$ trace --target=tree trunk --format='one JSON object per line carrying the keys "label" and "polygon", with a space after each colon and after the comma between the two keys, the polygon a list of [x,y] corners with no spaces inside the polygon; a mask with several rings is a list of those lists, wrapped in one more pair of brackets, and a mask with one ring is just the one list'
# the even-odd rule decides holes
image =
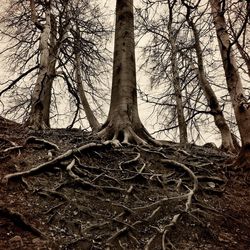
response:
{"label": "tree trunk", "polygon": [[79,41],[80,32],[77,26],[77,33],[75,39],[75,75],[77,86],[78,93],[81,101],[81,103],[85,112],[87,119],[92,130],[92,131],[97,132],[101,127],[92,110],[86,97],[82,82],[80,62],[80,56],[79,52],[80,48]]}
{"label": "tree trunk", "polygon": [[184,146],[186,145],[188,141],[187,136],[187,127],[185,119],[184,112],[182,96],[180,82],[179,73],[177,63],[177,57],[176,40],[172,34],[172,30],[169,30],[169,36],[171,48],[172,49],[171,56],[171,66],[173,77],[173,82],[175,94],[175,98],[177,111],[178,124],[180,136],[180,143],[183,147]]}
{"label": "tree trunk", "polygon": [[51,25],[50,40],[49,59],[48,63],[47,80],[45,85],[44,86],[44,93],[45,91],[44,100],[43,119],[47,127],[50,127],[50,114],[51,98],[51,94],[53,82],[56,76],[56,65],[58,52],[59,48],[56,37],[57,35],[57,26],[55,17],[52,13],[51,16]]}
{"label": "tree trunk", "polygon": [[225,73],[228,90],[230,95],[235,114],[236,119],[240,134],[242,144],[242,148],[236,163],[243,167],[250,167],[250,105],[244,95],[244,91],[235,60],[234,56],[231,50],[230,39],[227,30],[226,23],[224,15],[224,11],[222,8],[222,2],[215,0],[210,0],[211,9],[212,9],[213,18],[218,39],[224,69]]}
{"label": "tree trunk", "polygon": [[[247,72],[250,79],[250,55],[248,55],[248,54],[243,48],[238,41],[236,41],[236,45],[240,53],[243,60],[244,60],[247,67]],[[250,4],[249,5],[250,7]]]}
{"label": "tree trunk", "polygon": [[106,140],[112,140],[115,144],[119,144],[119,141],[125,143],[134,142],[140,144],[145,144],[148,142],[155,142],[155,140],[151,137],[142,124],[139,117],[137,101],[136,80],[135,50],[134,31],[133,0],[117,0],[116,5],[116,17],[115,40],[114,50],[112,87],[110,108],[107,120],[98,134],[101,137]]}
{"label": "tree trunk", "polygon": [[205,96],[211,111],[212,116],[213,114],[215,124],[219,130],[220,131],[222,143],[221,144],[221,149],[228,152],[236,152],[233,141],[231,132],[228,125],[227,124],[222,110],[219,104],[219,102],[209,82],[206,77],[204,69],[204,65],[203,61],[202,50],[200,43],[200,39],[198,31],[194,23],[191,18],[188,17],[187,21],[192,29],[194,37],[195,43],[195,49],[197,57],[198,63],[198,76],[200,85],[203,90]]}
{"label": "tree trunk", "polygon": [[32,94],[31,109],[27,123],[27,125],[36,130],[43,129],[47,129],[48,127],[44,120],[44,109],[45,91],[45,87],[48,77],[49,51],[49,42],[51,30],[51,14],[50,3],[46,6],[45,17],[46,21],[41,32],[40,41],[40,62],[38,75],[34,90]]}

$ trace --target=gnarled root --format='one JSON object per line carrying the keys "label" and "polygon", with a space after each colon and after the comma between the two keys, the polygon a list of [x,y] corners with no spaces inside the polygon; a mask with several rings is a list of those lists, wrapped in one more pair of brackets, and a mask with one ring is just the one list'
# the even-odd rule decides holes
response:
{"label": "gnarled root", "polygon": [[130,125],[114,125],[110,122],[105,126],[97,133],[97,136],[108,143],[110,143],[117,147],[121,146],[123,144],[127,145],[130,144],[145,145],[149,144],[153,144],[161,147],[161,143],[153,138],[151,136],[143,126],[140,126],[140,128],[135,129]]}

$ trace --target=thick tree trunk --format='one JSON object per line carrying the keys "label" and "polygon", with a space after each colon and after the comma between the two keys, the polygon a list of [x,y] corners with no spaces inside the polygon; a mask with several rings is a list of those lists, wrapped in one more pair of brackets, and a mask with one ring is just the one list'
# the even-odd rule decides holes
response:
{"label": "thick tree trunk", "polygon": [[125,143],[134,142],[140,144],[145,144],[148,142],[156,142],[148,133],[142,124],[139,117],[137,101],[136,80],[135,52],[134,31],[133,2],[134,0],[117,0],[116,5],[116,17],[115,40],[114,50],[113,69],[113,77],[112,84],[111,101],[109,113],[107,120],[98,135],[104,139],[108,139],[113,140],[114,143],[119,143],[119,141]]}
{"label": "thick tree trunk", "polygon": [[[239,39],[237,39],[236,44],[237,47],[240,53],[243,60],[244,60],[247,67],[247,72],[250,79],[250,54],[248,53],[247,52],[247,47],[249,44],[249,38],[250,40],[248,33],[249,35],[250,29],[249,25],[250,23],[250,1],[246,1],[246,9],[247,11],[246,16],[247,14],[246,18],[248,18],[247,22],[246,23],[245,30],[244,34],[245,32],[242,44],[240,44]],[[236,38],[236,35],[233,36]],[[234,33],[235,35],[235,32]]]}
{"label": "thick tree trunk", "polygon": [[82,82],[80,62],[80,58],[79,49],[80,51],[79,40],[80,32],[77,28],[77,34],[75,38],[75,75],[77,86],[78,93],[81,101],[81,103],[85,112],[87,119],[92,130],[92,131],[97,132],[101,127],[100,123],[99,123],[94,114],[90,106],[86,96],[85,93]]}
{"label": "thick tree trunk", "polygon": [[50,7],[48,3],[45,13],[45,18],[46,20],[41,33],[40,40],[40,63],[38,75],[32,95],[31,105],[31,109],[27,123],[31,128],[36,130],[43,129],[47,129],[48,127],[44,120],[44,108],[45,90],[45,86],[48,78],[49,52],[49,42],[51,30],[51,18]]}
{"label": "thick tree trunk", "polygon": [[219,102],[214,91],[213,90],[209,82],[206,77],[205,73],[202,53],[202,49],[200,43],[200,39],[198,31],[194,23],[191,18],[188,18],[188,22],[193,32],[195,43],[195,49],[198,61],[198,76],[200,85],[203,90],[205,96],[211,111],[212,116],[213,114],[215,124],[219,130],[220,131],[222,143],[221,144],[221,149],[228,152],[236,152],[233,141],[231,132],[228,125],[227,124],[222,110],[219,104]]}
{"label": "thick tree trunk", "polygon": [[187,127],[184,114],[183,102],[182,97],[180,81],[178,68],[177,63],[177,57],[176,40],[172,34],[172,30],[169,30],[170,41],[171,49],[172,49],[171,56],[171,66],[173,77],[173,82],[175,94],[176,107],[177,111],[178,124],[180,136],[180,143],[183,147],[184,146],[186,145],[188,141],[187,134]]}
{"label": "thick tree trunk", "polygon": [[228,90],[230,95],[235,114],[236,119],[240,134],[241,138],[242,146],[241,153],[240,151],[238,162],[241,166],[250,167],[250,105],[244,95],[244,91],[235,60],[233,53],[231,52],[231,48],[230,41],[226,26],[226,22],[224,16],[224,12],[222,8],[222,2],[215,0],[210,0],[211,7],[218,40],[225,73]]}
{"label": "thick tree trunk", "polygon": [[[245,62],[247,68],[247,72],[250,79],[250,55],[248,54],[247,53],[243,48],[238,41],[236,41],[236,45],[240,53],[242,58]],[[249,5],[250,7],[250,4]]]}

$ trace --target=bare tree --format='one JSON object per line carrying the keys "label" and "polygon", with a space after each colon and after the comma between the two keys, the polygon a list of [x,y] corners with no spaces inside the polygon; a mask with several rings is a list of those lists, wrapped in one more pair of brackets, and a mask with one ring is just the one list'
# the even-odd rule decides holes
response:
{"label": "bare tree", "polygon": [[[105,73],[108,68],[109,58],[109,53],[105,46],[110,30],[103,14],[96,2],[92,4],[88,1],[84,0],[74,1],[41,1],[35,0],[23,1],[20,0],[16,1],[11,1],[8,11],[12,12],[0,19],[7,28],[1,32],[2,37],[7,37],[12,40],[2,52],[6,54],[11,64],[15,66],[15,71],[20,74],[15,80],[7,82],[0,95],[6,93],[10,95],[15,92],[15,98],[18,99],[14,107],[5,112],[12,112],[15,107],[25,106],[24,115],[30,110],[27,124],[36,129],[42,129],[50,127],[51,103],[53,96],[53,112],[57,112],[56,107],[56,95],[52,96],[53,81],[58,77],[63,76],[65,82],[72,97],[71,100],[77,99],[77,89],[74,76],[75,72],[74,39],[76,23],[79,27],[80,31],[79,52],[81,77],[88,85],[88,89],[91,89],[91,96],[95,103],[99,105],[98,101],[104,98],[102,94],[98,95],[98,91],[104,86],[100,85],[105,81]],[[61,91],[60,95],[65,94]],[[31,90],[34,85],[33,92]],[[31,98],[29,93],[32,93]],[[36,80],[34,84],[34,77]]]}
{"label": "bare tree", "polygon": [[39,71],[37,79],[34,90],[32,96],[31,110],[27,124],[34,129],[44,129],[48,128],[48,123],[47,125],[44,119],[44,110],[48,112],[50,101],[50,95],[49,97],[51,86],[48,86],[47,82],[49,69],[50,60],[50,50],[49,48],[50,36],[52,32],[51,27],[51,1],[46,1],[44,6],[45,10],[45,23],[43,24],[37,21],[37,17],[34,0],[30,0],[30,6],[32,19],[37,28],[41,30],[39,49],[40,51],[40,56]]}
{"label": "bare tree", "polygon": [[[200,41],[199,31],[196,26],[194,19],[191,15],[193,11],[198,8],[200,1],[197,2],[196,5],[191,6],[184,0],[181,1],[185,6],[187,10],[186,18],[188,23],[192,30],[194,39],[194,46],[197,58],[197,64],[198,68],[197,73],[200,84],[206,98],[210,111],[214,118],[215,125],[216,125],[220,132],[222,141],[221,146],[223,150],[231,152],[235,152],[235,149],[233,141],[231,132],[224,116],[223,111],[220,105],[216,95],[211,86],[206,76],[205,72],[205,68],[203,60],[203,53]],[[199,17],[200,18],[201,14]]]}
{"label": "bare tree", "polygon": [[173,26],[173,8],[177,1],[173,1],[171,4],[171,1],[168,1],[169,13],[168,29],[169,37],[169,41],[171,48],[172,52],[171,53],[171,66],[173,77],[173,84],[175,93],[175,97],[177,113],[178,123],[180,135],[180,141],[181,145],[183,145],[187,144],[188,140],[187,135],[187,127],[185,119],[182,94],[179,72],[177,60],[178,60],[177,54],[178,50],[176,45],[177,41],[177,35],[179,31],[178,29],[175,29],[171,26]]}
{"label": "bare tree", "polygon": [[231,0],[228,3],[227,19],[228,21],[228,30],[229,34],[232,38],[239,52],[241,57],[243,60],[245,64],[247,73],[250,78],[250,36],[248,35],[250,31],[250,2],[248,1],[239,1],[235,2]]}
{"label": "bare tree", "polygon": [[179,137],[181,142],[187,141],[187,134],[189,131],[190,140],[200,133],[200,128],[204,120],[206,121],[209,113],[203,97],[201,89],[198,83],[196,71],[191,67],[189,57],[183,56],[183,54],[192,54],[193,44],[190,40],[189,28],[185,24],[184,7],[177,1],[149,1],[145,0],[141,9],[138,9],[139,20],[138,21],[140,36],[145,36],[149,42],[143,47],[145,61],[142,68],[149,68],[149,72],[151,81],[151,86],[155,89],[161,89],[159,94],[155,97],[151,94],[142,93],[143,100],[155,105],[158,117],[159,132],[164,131],[166,135],[172,134],[177,129],[179,129]]}
{"label": "bare tree", "polygon": [[136,79],[135,54],[134,27],[133,0],[116,0],[116,17],[115,40],[114,50],[113,69],[113,76],[110,108],[107,120],[98,134],[101,138],[112,140],[115,144],[119,144],[119,140],[123,143],[135,142],[139,144],[145,144],[148,142],[152,142],[156,143],[156,141],[151,137],[142,124],[139,117],[137,100]]}
{"label": "bare tree", "polygon": [[241,138],[242,148],[238,158],[237,164],[243,167],[249,167],[250,163],[250,104],[245,96],[243,87],[236,63],[234,55],[232,51],[232,44],[230,40],[227,28],[227,24],[224,16],[226,7],[226,2],[224,1],[210,0],[210,2],[213,18],[216,31],[224,69],[225,73],[228,90],[230,95],[232,104],[234,109],[235,115]]}
{"label": "bare tree", "polygon": [[80,49],[80,31],[78,26],[76,23],[76,32],[74,33],[75,37],[75,76],[77,85],[77,89],[81,102],[82,105],[88,121],[93,132],[94,131],[98,131],[100,129],[100,125],[93,112],[90,106],[88,101],[84,90],[83,85],[81,74],[81,70]]}

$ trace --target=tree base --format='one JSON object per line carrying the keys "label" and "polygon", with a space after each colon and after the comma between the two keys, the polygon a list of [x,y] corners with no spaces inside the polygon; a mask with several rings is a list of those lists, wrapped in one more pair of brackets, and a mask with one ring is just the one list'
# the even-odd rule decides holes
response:
{"label": "tree base", "polygon": [[226,153],[234,155],[238,154],[240,151],[241,150],[237,149],[232,145],[226,146],[222,145],[218,148],[220,148],[220,150]]}
{"label": "tree base", "polygon": [[158,141],[151,137],[151,136],[148,132],[144,127],[143,125],[137,126],[139,127],[134,126],[134,127],[130,124],[113,124],[110,120],[110,122],[105,123],[102,128],[97,134],[97,136],[101,138],[101,139],[110,143],[114,145],[115,146],[120,146],[123,144],[127,145],[130,144],[145,145],[152,144],[157,146],[161,146],[162,144]]}
{"label": "tree base", "polygon": [[235,162],[234,163],[235,168],[237,169],[250,170],[250,144],[248,144],[242,147],[240,152]]}
{"label": "tree base", "polygon": [[46,122],[44,121],[39,119],[35,119],[34,118],[30,119],[24,124],[28,127],[33,130],[47,130],[51,128],[46,124]]}

